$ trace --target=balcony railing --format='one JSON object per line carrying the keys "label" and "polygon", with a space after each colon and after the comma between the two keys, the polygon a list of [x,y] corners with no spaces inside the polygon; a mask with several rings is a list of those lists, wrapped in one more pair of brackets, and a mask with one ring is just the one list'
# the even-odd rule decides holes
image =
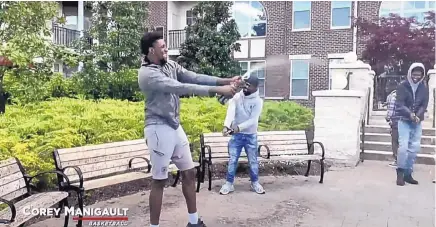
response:
{"label": "balcony railing", "polygon": [[169,49],[179,49],[181,48],[181,44],[185,42],[186,36],[186,31],[184,30],[169,30],[169,34],[168,45]]}
{"label": "balcony railing", "polygon": [[53,25],[52,29],[53,35],[53,42],[56,44],[65,46],[71,48],[73,47],[73,43],[80,38],[80,31],[75,30],[57,26],[58,25]]}

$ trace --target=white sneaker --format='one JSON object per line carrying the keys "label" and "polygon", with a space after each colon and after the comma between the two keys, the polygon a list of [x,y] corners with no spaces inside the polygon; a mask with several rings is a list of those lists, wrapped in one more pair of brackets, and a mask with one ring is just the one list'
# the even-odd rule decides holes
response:
{"label": "white sneaker", "polygon": [[251,184],[251,189],[257,193],[258,194],[265,194],[265,191],[261,184],[259,182],[255,182]]}
{"label": "white sneaker", "polygon": [[232,183],[228,182],[226,182],[221,188],[219,192],[221,193],[219,194],[226,195],[230,193],[235,191],[234,186]]}
{"label": "white sneaker", "polygon": [[389,163],[389,166],[393,167],[397,167],[397,162],[395,161],[391,163]]}

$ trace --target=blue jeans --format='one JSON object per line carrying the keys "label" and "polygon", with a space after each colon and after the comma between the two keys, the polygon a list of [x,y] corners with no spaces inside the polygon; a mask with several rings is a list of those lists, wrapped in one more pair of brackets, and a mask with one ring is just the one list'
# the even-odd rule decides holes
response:
{"label": "blue jeans", "polygon": [[250,178],[252,183],[257,182],[258,178],[259,167],[257,159],[258,151],[257,134],[243,134],[240,133],[232,135],[232,136],[229,142],[228,148],[230,157],[228,165],[227,180],[228,182],[233,183],[238,165],[238,160],[241,154],[243,147],[248,157],[248,161],[250,168]]}
{"label": "blue jeans", "polygon": [[398,123],[399,147],[397,157],[397,168],[404,169],[406,175],[412,174],[413,170],[413,165],[415,162],[417,154],[420,150],[422,131],[422,127],[421,123],[416,123],[409,121],[400,120]]}

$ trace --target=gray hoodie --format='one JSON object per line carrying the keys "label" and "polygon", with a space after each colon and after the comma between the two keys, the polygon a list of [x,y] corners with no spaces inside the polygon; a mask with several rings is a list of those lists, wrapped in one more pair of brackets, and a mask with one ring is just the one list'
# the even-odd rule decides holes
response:
{"label": "gray hoodie", "polygon": [[180,105],[179,96],[184,95],[193,95],[206,96],[210,95],[209,91],[212,86],[216,86],[218,78],[210,76],[195,73],[187,70],[175,62],[170,60],[163,66],[152,64],[145,64],[139,69],[138,76],[138,82],[141,90],[145,97],[145,126],[159,124],[166,124],[175,129],[179,128],[180,122],[179,114],[180,110]]}

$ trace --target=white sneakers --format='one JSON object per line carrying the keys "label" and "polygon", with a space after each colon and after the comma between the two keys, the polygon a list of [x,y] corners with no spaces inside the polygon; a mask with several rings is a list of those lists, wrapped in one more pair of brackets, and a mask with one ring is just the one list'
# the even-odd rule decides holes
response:
{"label": "white sneakers", "polygon": [[[219,192],[221,193],[219,194],[226,195],[230,193],[235,191],[233,183],[227,182],[226,182],[221,188]],[[259,182],[255,182],[251,184],[251,189],[258,194],[265,194],[265,191],[261,184]]]}

